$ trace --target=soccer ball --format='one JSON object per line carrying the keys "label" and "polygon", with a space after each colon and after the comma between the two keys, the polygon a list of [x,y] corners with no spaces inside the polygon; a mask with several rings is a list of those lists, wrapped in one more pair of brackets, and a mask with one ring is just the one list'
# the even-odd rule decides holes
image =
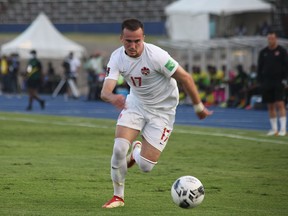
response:
{"label": "soccer ball", "polygon": [[205,195],[203,184],[196,177],[192,176],[183,176],[179,178],[173,183],[173,184],[171,188],[171,195],[174,203],[182,208],[193,208],[197,206],[202,203],[203,200]]}

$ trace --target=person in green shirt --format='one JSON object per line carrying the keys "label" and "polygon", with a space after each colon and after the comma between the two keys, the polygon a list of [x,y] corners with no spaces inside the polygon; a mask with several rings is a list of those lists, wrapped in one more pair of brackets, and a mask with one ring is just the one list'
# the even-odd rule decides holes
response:
{"label": "person in green shirt", "polygon": [[28,101],[28,105],[26,109],[27,111],[31,111],[32,109],[33,101],[36,100],[39,102],[41,109],[45,109],[45,101],[38,96],[38,91],[42,83],[42,65],[40,61],[38,60],[37,56],[37,52],[34,50],[30,51],[31,57],[28,62],[26,73],[26,81],[27,89],[29,97]]}

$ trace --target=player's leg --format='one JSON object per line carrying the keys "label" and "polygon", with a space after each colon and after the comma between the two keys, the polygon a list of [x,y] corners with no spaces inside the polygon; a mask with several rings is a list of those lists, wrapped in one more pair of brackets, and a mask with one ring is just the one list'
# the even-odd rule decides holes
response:
{"label": "player's leg", "polygon": [[278,134],[277,117],[277,113],[275,103],[275,99],[274,90],[271,88],[262,88],[262,101],[267,104],[269,120],[271,127],[272,128],[268,131],[267,136],[274,136]]}
{"label": "player's leg", "polygon": [[279,117],[280,127],[280,129],[278,135],[281,136],[285,136],[286,134],[286,123],[287,119],[286,114],[285,99],[285,89],[284,85],[280,85],[276,87],[275,92],[275,105],[277,109]]}
{"label": "player's leg", "polygon": [[144,172],[150,172],[157,163],[159,158],[167,143],[172,130],[175,118],[175,115],[167,114],[160,114],[159,112],[155,112],[147,115],[149,119],[148,123],[145,126],[142,131],[142,145],[135,145],[135,148],[133,150],[133,157],[140,169]]}
{"label": "player's leg", "polygon": [[140,131],[136,130],[126,127],[121,126],[117,126],[116,129],[116,137],[114,143],[113,152],[111,160],[111,178],[113,182],[114,194],[113,198],[102,206],[104,208],[111,208],[124,206],[124,190],[125,178],[127,171],[127,165],[126,156],[130,146],[131,142],[131,140],[134,140],[137,136],[139,132]]}
{"label": "player's leg", "polygon": [[286,114],[286,110],[284,101],[279,101],[277,102],[276,103],[277,108],[278,106],[279,113],[280,129],[278,135],[281,136],[285,136],[286,134],[286,125],[287,119]]}
{"label": "player's leg", "polygon": [[277,119],[277,115],[275,103],[268,103],[267,106],[268,108],[269,120],[271,127],[272,128],[268,131],[267,135],[270,136],[277,135],[278,133]]}
{"label": "player's leg", "polygon": [[41,109],[44,109],[45,107],[45,101],[39,97],[38,92],[38,88],[39,90],[41,83],[40,85],[40,81],[34,81],[36,82],[35,85],[35,89],[34,87],[33,91],[32,95],[33,93],[33,98],[39,102]]}
{"label": "player's leg", "polygon": [[28,98],[29,96],[28,101],[28,105],[26,109],[28,111],[32,110],[33,102],[34,95],[33,94],[33,89],[30,87],[28,87]]}
{"label": "player's leg", "polygon": [[140,169],[144,172],[150,172],[154,167],[156,165],[159,158],[162,152],[153,146],[143,137],[141,145],[137,144],[139,145],[136,144],[133,150],[132,154],[135,161],[138,165]]}

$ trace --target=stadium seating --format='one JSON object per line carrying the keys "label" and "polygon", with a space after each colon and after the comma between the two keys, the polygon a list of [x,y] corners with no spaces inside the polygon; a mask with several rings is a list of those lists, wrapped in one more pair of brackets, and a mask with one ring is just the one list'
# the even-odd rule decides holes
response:
{"label": "stadium seating", "polygon": [[126,18],[136,17],[146,22],[161,21],[165,20],[164,7],[176,0],[57,0],[59,1],[51,0],[23,0],[19,1],[13,0],[0,0],[0,16],[1,24],[24,24],[29,23],[34,20],[41,11],[45,13],[50,18],[53,23],[99,23],[120,22]]}

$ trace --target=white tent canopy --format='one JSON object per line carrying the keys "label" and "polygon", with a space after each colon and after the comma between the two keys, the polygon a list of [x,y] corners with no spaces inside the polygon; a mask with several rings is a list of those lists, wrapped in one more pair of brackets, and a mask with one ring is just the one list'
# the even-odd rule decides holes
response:
{"label": "white tent canopy", "polygon": [[223,14],[232,14],[245,12],[262,11],[269,11],[271,8],[270,4],[268,4],[260,0],[243,0],[239,1],[231,0],[200,0],[202,1],[196,0],[181,0],[173,3],[169,5],[165,8],[165,12],[169,15],[171,14],[182,13],[196,14],[203,13],[207,13],[219,15]]}
{"label": "white tent canopy", "polygon": [[210,39],[210,31],[211,25],[210,14],[223,17],[234,14],[261,12],[269,13],[271,9],[271,5],[260,0],[243,0],[239,1],[233,0],[179,0],[169,5],[165,8],[165,12],[167,16],[167,20],[166,24],[168,33],[172,40],[182,40],[195,41],[206,40]]}
{"label": "white tent canopy", "polygon": [[73,52],[76,57],[82,57],[86,53],[86,49],[82,46],[63,36],[54,26],[49,19],[44,13],[40,13],[36,19],[32,23],[24,32],[13,40],[1,46],[1,54],[5,54],[8,55],[14,53],[18,53],[21,58],[26,59],[30,57],[29,53],[33,49],[37,51],[37,56],[40,58],[55,59],[64,58],[70,53],[68,52]]}

